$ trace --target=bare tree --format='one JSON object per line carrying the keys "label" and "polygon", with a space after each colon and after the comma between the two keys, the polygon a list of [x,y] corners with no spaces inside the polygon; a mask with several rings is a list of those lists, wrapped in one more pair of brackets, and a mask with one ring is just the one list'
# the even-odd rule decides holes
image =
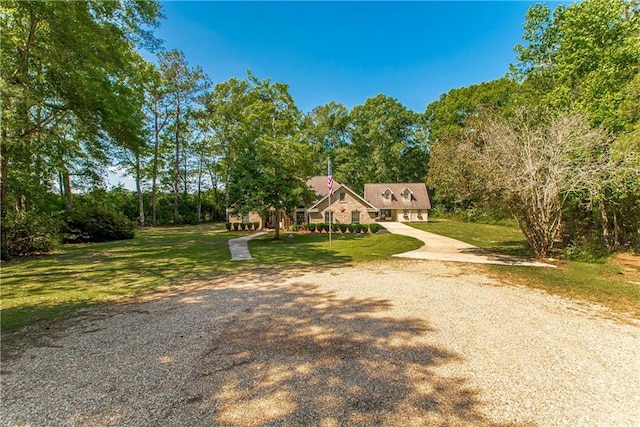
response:
{"label": "bare tree", "polygon": [[488,191],[504,201],[537,256],[542,258],[547,257],[559,232],[562,219],[562,209],[571,194],[579,193],[587,196],[586,200],[592,200],[597,193],[602,175],[607,163],[605,136],[602,131],[590,128],[585,117],[575,114],[562,114],[534,123],[521,111],[509,119],[498,117],[489,117],[482,120],[478,132],[484,144],[478,152],[478,162],[484,172]]}

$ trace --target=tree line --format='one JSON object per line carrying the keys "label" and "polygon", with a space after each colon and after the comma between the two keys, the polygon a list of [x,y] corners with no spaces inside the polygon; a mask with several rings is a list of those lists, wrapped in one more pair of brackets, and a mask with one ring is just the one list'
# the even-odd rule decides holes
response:
{"label": "tree line", "polygon": [[[286,84],[259,78],[252,73],[214,85],[201,67],[191,67],[182,51],[164,50],[152,32],[163,17],[159,2],[43,2],[7,1],[2,3],[2,96],[1,208],[3,257],[47,250],[58,241],[60,232],[70,241],[89,239],[78,217],[99,217],[112,226],[132,219],[140,226],[221,221],[228,206],[241,213],[253,210],[264,213],[272,206],[291,211],[309,196],[305,183],[309,176],[326,174],[327,160],[332,159],[334,178],[361,193],[366,182],[427,182],[438,210],[459,212],[469,216],[514,216],[536,253],[544,257],[559,238],[576,245],[601,244],[608,250],[640,244],[639,71],[640,46],[637,7],[620,0],[589,0],[552,11],[542,4],[531,7],[525,18],[523,44],[516,47],[517,59],[504,79],[452,90],[427,106],[425,113],[415,113],[390,96],[379,94],[350,109],[334,101],[305,113],[299,110]],[[105,170],[116,165],[135,179],[136,190],[106,189]],[[139,54],[141,47],[157,54],[157,61],[148,62]]]}
{"label": "tree line", "polygon": [[569,6],[561,5],[552,10],[542,3],[527,10],[523,36],[524,44],[516,45],[517,60],[503,79],[452,90],[427,107],[426,113],[430,135],[431,156],[429,181],[435,189],[438,205],[444,208],[482,216],[511,215],[517,222],[537,256],[547,257],[556,242],[561,242],[576,255],[612,251],[622,248],[640,249],[640,11],[636,3],[620,0],[588,0]]}

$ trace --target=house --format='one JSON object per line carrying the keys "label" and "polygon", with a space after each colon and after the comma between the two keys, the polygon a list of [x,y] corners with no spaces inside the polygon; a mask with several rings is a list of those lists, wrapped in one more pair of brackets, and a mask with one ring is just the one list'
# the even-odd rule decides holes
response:
{"label": "house", "polygon": [[425,183],[378,183],[376,184],[365,184],[364,191],[364,198],[367,202],[378,209],[380,213],[379,219],[384,220],[389,220],[401,222],[418,221],[428,221],[428,210],[431,206]]}
{"label": "house", "polygon": [[[330,198],[328,192],[328,176],[315,176],[307,181],[307,185],[315,195],[314,201],[306,206],[300,205],[291,215],[281,211],[279,225],[281,229],[286,229],[293,224],[320,223],[336,223],[340,224],[361,223],[366,224],[374,222],[379,215],[378,209],[344,184],[334,182],[334,193]],[[261,228],[274,228],[276,224],[275,217],[275,209],[271,208],[267,218],[261,218],[257,212],[250,212],[246,215],[232,213],[232,209],[227,209],[227,222],[259,222]]]}
{"label": "house", "polygon": [[[330,198],[328,193],[327,176],[318,176],[310,179],[306,184],[316,193],[316,199],[310,206],[303,209],[305,219],[307,223],[331,223],[342,224],[359,223],[368,224],[374,222],[379,213],[377,208],[368,202],[355,192],[345,185],[334,182],[334,193]],[[296,214],[297,219],[301,218],[297,215],[303,210],[299,209]]]}

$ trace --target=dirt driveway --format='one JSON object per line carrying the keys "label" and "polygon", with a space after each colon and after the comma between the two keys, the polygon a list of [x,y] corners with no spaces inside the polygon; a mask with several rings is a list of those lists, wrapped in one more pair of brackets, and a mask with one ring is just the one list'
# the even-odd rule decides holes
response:
{"label": "dirt driveway", "polygon": [[311,271],[307,270],[246,272],[124,305],[91,311],[80,318],[36,330],[3,343],[1,425],[73,425],[208,426],[299,425],[335,426],[340,425],[544,425],[636,426],[640,424],[640,326],[607,319],[606,311],[527,289],[496,284],[469,265],[401,259],[392,261]]}

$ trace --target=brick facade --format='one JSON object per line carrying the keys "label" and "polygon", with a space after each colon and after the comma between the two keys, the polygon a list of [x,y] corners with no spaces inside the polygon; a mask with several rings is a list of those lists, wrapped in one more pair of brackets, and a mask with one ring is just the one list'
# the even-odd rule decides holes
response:
{"label": "brick facade", "polygon": [[[342,224],[351,224],[357,215],[357,222],[365,224],[374,223],[377,213],[368,211],[369,207],[343,187],[340,187],[331,198],[331,210],[333,213],[333,223]],[[325,215],[328,211],[329,206],[327,198],[317,205],[317,212],[310,212],[308,215],[308,221],[311,223],[325,223]],[[344,193],[343,200],[341,200],[341,193]]]}

